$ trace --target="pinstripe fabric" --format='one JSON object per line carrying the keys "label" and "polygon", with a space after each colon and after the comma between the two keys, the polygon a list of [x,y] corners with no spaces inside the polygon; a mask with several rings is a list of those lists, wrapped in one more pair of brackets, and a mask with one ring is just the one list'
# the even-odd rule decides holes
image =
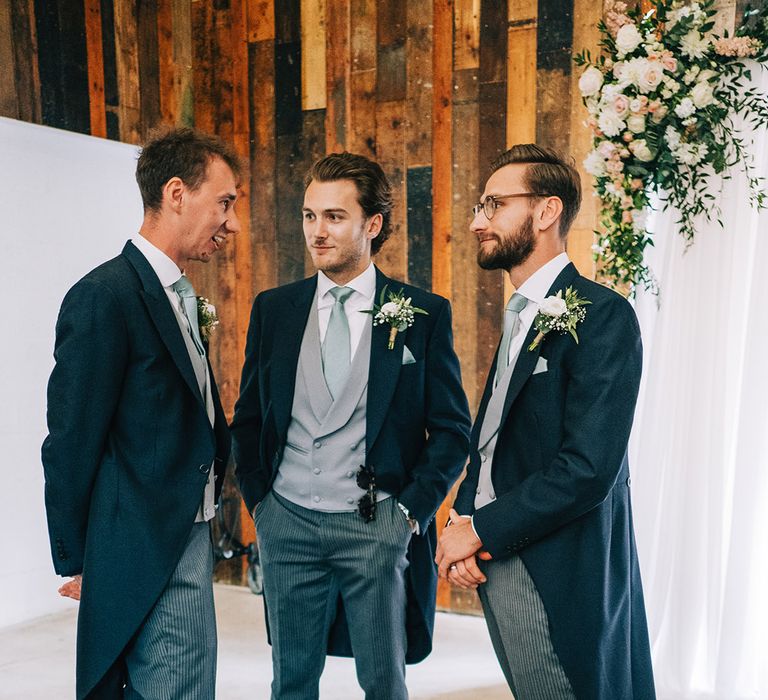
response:
{"label": "pinstripe fabric", "polygon": [[195,523],[182,556],[164,591],[142,626],[126,657],[127,677],[126,700],[209,700],[215,697],[216,653],[217,639],[212,584],[213,558],[209,523]]}
{"label": "pinstripe fabric", "polygon": [[318,682],[324,666],[329,631],[339,591],[343,597],[359,684],[365,692],[365,700],[404,700],[408,697],[405,682],[405,572],[407,565],[406,553],[411,534],[410,527],[393,497],[379,502],[376,519],[368,524],[355,512],[325,512],[306,509],[270,492],[255,511],[273,653],[272,699],[277,700],[312,700],[318,698]]}
{"label": "pinstripe fabric", "polygon": [[487,578],[487,583],[480,586],[478,590],[493,646],[503,671],[516,700],[576,700],[574,693],[551,643],[547,615],[533,581],[519,556],[514,556],[509,559],[480,563]]}

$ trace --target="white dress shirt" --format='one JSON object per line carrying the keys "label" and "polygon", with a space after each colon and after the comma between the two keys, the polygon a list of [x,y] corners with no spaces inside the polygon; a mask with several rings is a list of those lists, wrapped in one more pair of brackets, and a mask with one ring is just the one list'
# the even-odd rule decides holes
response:
{"label": "white dress shirt", "polygon": [[[190,324],[186,314],[182,307],[181,299],[172,286],[176,282],[182,277],[183,273],[173,260],[139,233],[131,242],[144,256],[157,276],[165,292],[180,328],[190,332]],[[212,463],[204,492],[203,499],[196,516],[195,522],[209,521],[215,516],[214,485],[216,477]],[[212,396],[210,389],[210,374],[206,360],[205,365],[205,394],[204,398],[209,419],[213,426],[214,418],[214,412]]]}
{"label": "white dress shirt", "polygon": [[[376,274],[374,266],[371,262],[364,272],[343,286],[354,290],[344,304],[344,308],[348,322],[350,334],[350,358],[353,360],[366,324],[371,322],[371,315],[360,311],[372,309],[376,290]],[[330,293],[331,289],[339,286],[321,271],[318,271],[317,294],[317,304],[320,339],[321,345],[325,337],[335,299]]]}
{"label": "white dress shirt", "polygon": [[526,306],[519,314],[520,325],[516,334],[511,341],[509,349],[509,366],[513,366],[518,357],[525,339],[539,310],[540,306],[558,275],[571,262],[564,251],[552,259],[531,275],[516,291],[529,300]]}

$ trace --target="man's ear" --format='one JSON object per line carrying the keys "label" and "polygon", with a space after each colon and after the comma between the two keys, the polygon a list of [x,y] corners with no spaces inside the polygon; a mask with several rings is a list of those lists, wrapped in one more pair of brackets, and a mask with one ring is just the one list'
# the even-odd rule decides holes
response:
{"label": "man's ear", "polygon": [[186,187],[183,181],[179,177],[175,176],[167,181],[163,187],[163,203],[167,204],[172,210],[178,213],[181,209],[184,197],[186,193]]}
{"label": "man's ear", "polygon": [[554,225],[559,227],[559,222],[563,209],[563,204],[561,198],[554,196],[549,196],[537,208],[537,214],[535,218],[537,224],[540,230],[548,230]]}
{"label": "man's ear", "polygon": [[368,220],[366,228],[366,236],[370,239],[376,238],[381,231],[383,226],[383,216],[380,212],[370,217]]}

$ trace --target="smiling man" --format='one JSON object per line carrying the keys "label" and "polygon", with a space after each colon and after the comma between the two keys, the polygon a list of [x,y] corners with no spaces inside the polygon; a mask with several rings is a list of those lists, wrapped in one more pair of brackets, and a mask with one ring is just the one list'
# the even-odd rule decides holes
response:
{"label": "smiling man", "polygon": [[478,242],[477,262],[482,268],[505,270],[516,290],[506,306],[502,336],[473,427],[467,475],[458,492],[450,524],[442,533],[437,558],[441,575],[464,588],[477,588],[496,654],[516,700],[651,700],[655,697],[648,634],[632,524],[627,447],[641,375],[641,339],[634,311],[622,296],[581,276],[565,254],[568,233],[581,204],[580,178],[572,163],[550,149],[523,143],[502,154],[493,165],[480,203],[474,207],[471,230]]}
{"label": "smiling man", "polygon": [[[470,418],[452,342],[450,305],[445,299],[386,277],[370,261],[391,233],[392,188],[379,165],[357,154],[332,154],[315,163],[308,175],[303,211],[305,241],[318,272],[314,277],[259,294],[253,305],[239,398],[232,426],[236,470],[243,497],[256,522],[273,654],[272,698],[283,700],[310,700],[318,697],[318,684],[327,653],[355,656],[358,680],[368,700],[406,699],[405,664],[422,660],[430,651],[435,608],[434,515],[465,462]],[[408,305],[425,311],[393,336],[389,322],[375,324],[369,311],[380,302],[385,289]]]}
{"label": "smiling man", "polygon": [[48,387],[48,435],[42,448],[46,504],[55,571],[73,578],[59,592],[81,600],[78,621],[77,698],[166,698],[196,700],[215,696],[216,636],[212,589],[213,560],[209,525],[220,492],[230,446],[229,435],[207,355],[206,334],[200,331],[195,291],[184,273],[191,261],[207,262],[240,227],[235,210],[239,173],[239,159],[220,141],[189,128],[162,132],[145,145],[138,160],[136,175],[144,206],[144,220],[139,234],[125,245],[121,254],[87,274],[66,294],[56,326],[55,365]]}

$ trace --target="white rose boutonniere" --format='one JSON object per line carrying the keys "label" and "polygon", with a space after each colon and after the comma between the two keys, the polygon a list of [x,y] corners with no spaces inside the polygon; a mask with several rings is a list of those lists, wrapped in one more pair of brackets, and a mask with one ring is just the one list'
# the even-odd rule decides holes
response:
{"label": "white rose boutonniere", "polygon": [[[390,331],[388,343],[388,349],[393,350],[397,333],[405,330],[414,324],[415,314],[429,315],[426,310],[413,306],[410,297],[405,299],[403,289],[396,293],[388,292],[386,284],[381,293],[378,305],[374,304],[374,309],[361,310],[361,313],[367,313],[373,315],[373,325],[377,326],[386,323],[390,323]],[[390,301],[385,301],[386,297]]]}
{"label": "white rose boutonniere", "polygon": [[550,331],[555,330],[563,334],[568,332],[578,344],[578,336],[576,332],[576,325],[583,321],[586,315],[586,310],[584,306],[591,304],[591,301],[581,298],[572,287],[567,287],[564,295],[562,290],[558,291],[556,295],[545,298],[541,304],[533,323],[534,327],[538,332],[532,343],[528,347],[529,351],[533,351]]}
{"label": "white rose boutonniere", "polygon": [[198,324],[201,338],[203,342],[208,343],[213,332],[219,322],[215,306],[206,298],[202,297],[197,297]]}

